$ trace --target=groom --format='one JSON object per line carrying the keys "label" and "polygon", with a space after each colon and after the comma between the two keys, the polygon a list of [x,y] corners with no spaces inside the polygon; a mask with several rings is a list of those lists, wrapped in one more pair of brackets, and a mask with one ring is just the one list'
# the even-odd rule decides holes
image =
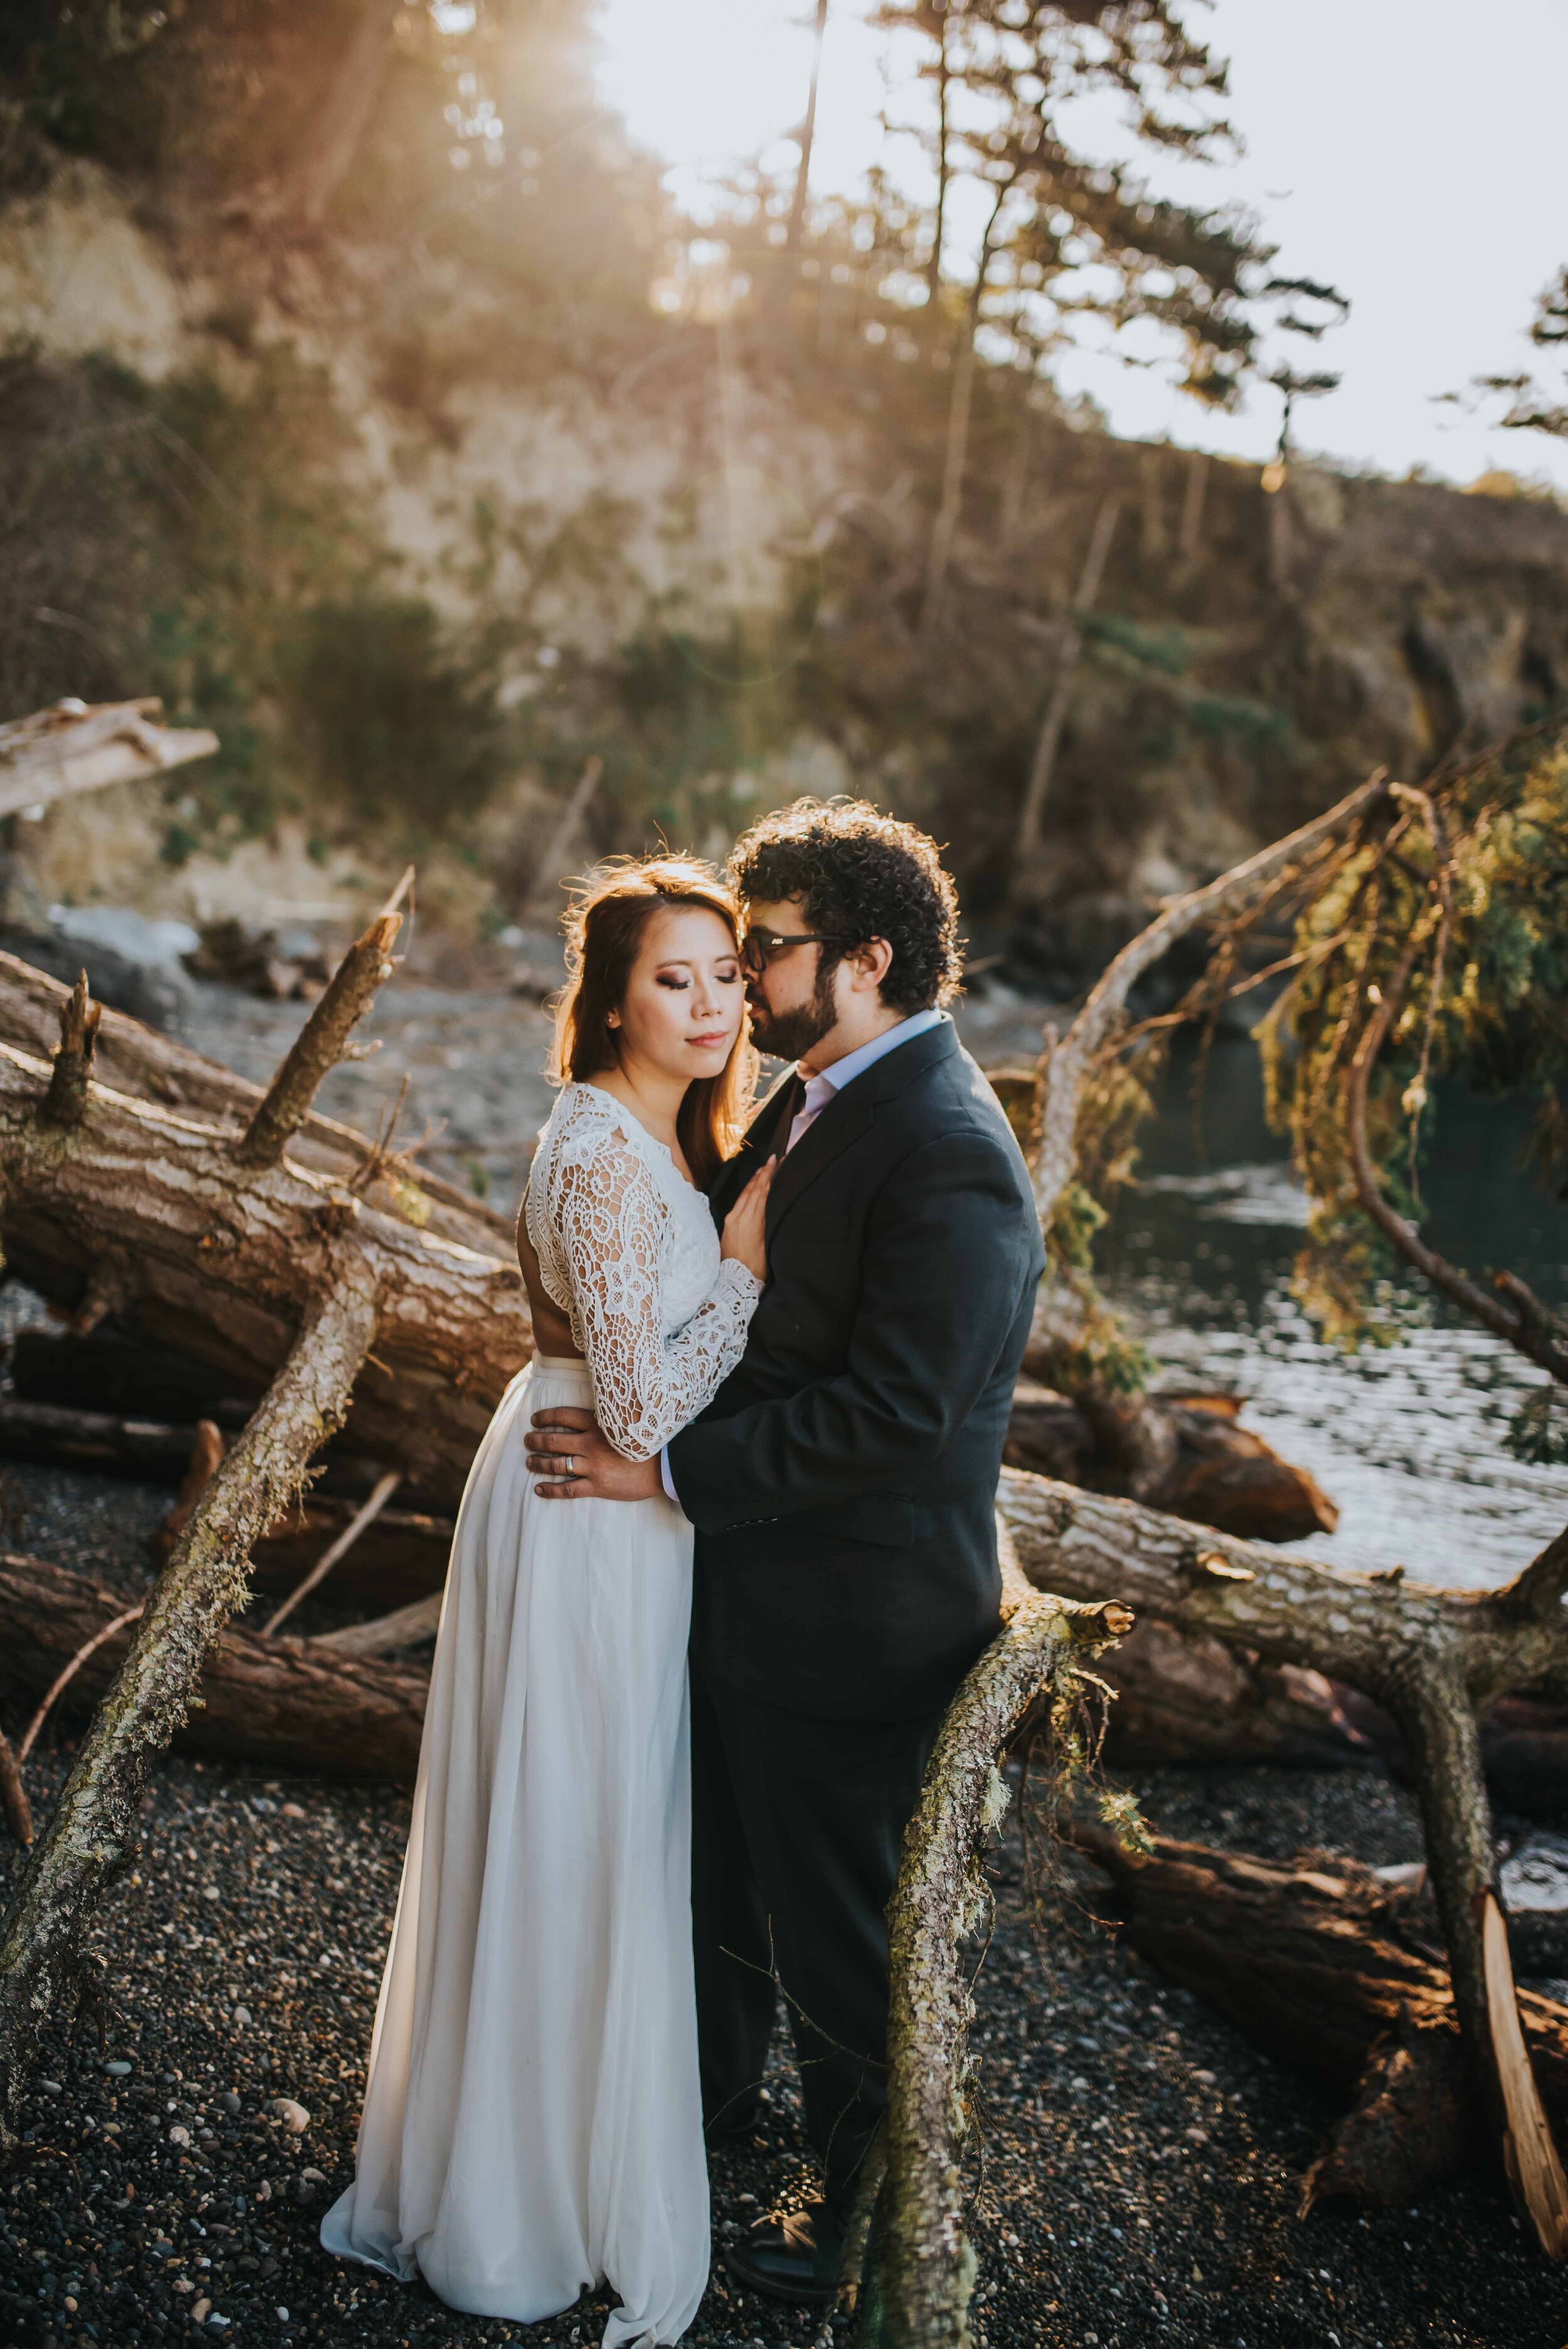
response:
{"label": "groom", "polygon": [[530,1468],[549,1476],[569,1453],[578,1473],[552,1496],[642,1498],[664,1489],[696,1528],[692,1676],[695,1935],[704,2104],[711,2140],[751,2126],[781,1991],[801,2077],[808,2130],[823,2168],[824,2195],[802,2212],[765,2220],[728,2261],[747,2286],[801,2302],[830,2299],[857,2174],[884,2104],[888,1979],[885,1909],[936,1730],[962,1678],[999,1627],[994,1501],[1011,1402],[1044,1259],[1027,1174],[1005,1116],[944,1009],[959,982],[955,891],[928,837],[860,803],[801,802],[761,822],[737,843],[731,870],[747,909],[746,970],[757,1046],[798,1064],[771,1092],[712,1193],[717,1222],[758,1166],[778,1156],[768,1211],[769,1273],[742,1361],[700,1418],[672,1439],[663,1461],[625,1462],[578,1411],[540,1413],[530,1436]]}

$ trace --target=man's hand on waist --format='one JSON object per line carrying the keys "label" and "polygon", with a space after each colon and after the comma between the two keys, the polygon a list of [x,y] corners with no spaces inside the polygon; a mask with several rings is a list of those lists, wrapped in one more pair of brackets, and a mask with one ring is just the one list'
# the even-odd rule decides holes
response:
{"label": "man's hand on waist", "polygon": [[582,1408],[560,1406],[534,1413],[525,1438],[527,1466],[532,1476],[549,1480],[536,1484],[535,1490],[542,1498],[568,1500],[595,1498],[621,1501],[635,1501],[663,1495],[664,1488],[657,1456],[643,1462],[628,1461],[608,1444],[591,1413]]}

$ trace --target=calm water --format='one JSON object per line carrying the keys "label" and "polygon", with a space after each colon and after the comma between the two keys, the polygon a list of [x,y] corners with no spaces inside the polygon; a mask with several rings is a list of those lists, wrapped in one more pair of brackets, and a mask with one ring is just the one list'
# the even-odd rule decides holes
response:
{"label": "calm water", "polygon": [[[1353,1566],[1407,1565],[1414,1577],[1460,1586],[1489,1586],[1508,1579],[1568,1522],[1568,1470],[1525,1467],[1502,1450],[1501,1433],[1520,1401],[1543,1376],[1447,1309],[1410,1293],[1401,1299],[1402,1342],[1349,1356],[1324,1343],[1288,1292],[1307,1206],[1263,1116],[1256,1053],[1244,1039],[1217,1042],[1206,1086],[1202,1145],[1192,1133],[1190,1064],[1172,1066],[1158,1122],[1146,1130],[1139,1186],[1120,1202],[1101,1252],[1106,1288],[1154,1349],[1168,1383],[1207,1382],[1246,1397],[1245,1419],[1284,1455],[1309,1468],[1342,1511],[1338,1533],[1295,1547]],[[1442,1102],[1441,1144],[1426,1186],[1434,1243],[1476,1273],[1508,1265],[1554,1303],[1564,1299],[1568,1210],[1520,1168],[1523,1118],[1468,1098]]]}

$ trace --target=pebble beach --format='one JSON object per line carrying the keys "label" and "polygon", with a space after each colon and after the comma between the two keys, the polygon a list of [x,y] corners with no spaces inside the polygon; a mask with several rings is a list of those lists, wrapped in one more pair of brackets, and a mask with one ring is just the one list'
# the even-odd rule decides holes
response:
{"label": "pebble beach", "polygon": [[[532,2328],[454,2315],[429,2294],[327,2260],[316,2240],[321,2213],[349,2179],[365,2059],[407,1831],[407,1794],[187,1758],[176,1751],[159,1764],[143,1802],[140,1849],[90,1933],[92,1995],[71,2030],[52,2033],[22,2115],[20,2160],[0,2185],[0,2340],[19,2349],[129,2349],[198,2337],[275,2349],[485,2349],[599,2341],[608,2302],[591,2301]],[[1300,2178],[1335,2107],[1311,2079],[1284,2070],[1115,1941],[1092,1873],[1074,1861],[1044,1909],[1030,1897],[1016,1807],[990,1857],[994,1928],[975,1951],[977,2100],[966,2178],[979,2268],[974,2334],[987,2349],[1560,2349],[1568,2336],[1568,2281],[1529,2246],[1499,2187],[1480,2175],[1403,2211],[1296,2213]],[[1126,1779],[1160,1831],[1278,1857],[1314,1847],[1386,1865],[1417,1857],[1420,1839],[1408,1798],[1379,1774],[1165,1770]],[[810,2189],[792,2071],[779,2051],[763,2127],[714,2161],[715,2273],[690,2341],[715,2349],[779,2349],[823,2338],[820,2321],[738,2292],[723,2271],[723,2248],[764,2211]],[[145,1572],[143,1540],[169,1503],[161,1490],[26,1467],[8,1480],[27,1546],[133,1588]],[[69,1723],[34,1754],[29,1791],[42,1816],[69,1766]],[[19,1855],[0,1844],[0,1889],[13,1881]]]}

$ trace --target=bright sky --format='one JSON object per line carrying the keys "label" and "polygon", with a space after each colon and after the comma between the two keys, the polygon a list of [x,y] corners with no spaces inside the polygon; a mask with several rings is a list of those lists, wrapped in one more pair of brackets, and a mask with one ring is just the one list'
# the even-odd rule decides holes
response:
{"label": "bright sky", "polygon": [[[1417,463],[1462,482],[1494,466],[1568,487],[1568,443],[1500,429],[1433,402],[1478,373],[1511,372],[1531,361],[1524,334],[1537,294],[1568,258],[1562,94],[1568,86],[1568,7],[1560,0],[1499,0],[1480,15],[1471,0],[1316,0],[1309,11],[1274,0],[1216,0],[1193,24],[1232,64],[1232,115],[1248,147],[1240,163],[1166,179],[1171,192],[1218,203],[1240,200],[1261,214],[1284,272],[1327,278],[1352,298],[1351,321],[1315,348],[1298,345],[1293,362],[1340,371],[1342,388],[1298,410],[1298,441],[1397,474]],[[803,116],[810,67],[810,0],[601,0],[602,88],[638,141],[669,160],[671,187],[690,202],[727,164],[761,153],[776,166],[791,154],[779,141]],[[876,160],[914,182],[913,141],[885,136],[878,116],[908,112],[920,98],[883,78],[884,44],[864,22],[872,0],[831,0],[812,188],[851,191]],[[1278,432],[1277,396],[1260,389],[1239,418],[1216,419],[1174,391],[1164,376],[1092,357],[1062,367],[1065,388],[1092,390],[1119,430],[1261,458]]]}

